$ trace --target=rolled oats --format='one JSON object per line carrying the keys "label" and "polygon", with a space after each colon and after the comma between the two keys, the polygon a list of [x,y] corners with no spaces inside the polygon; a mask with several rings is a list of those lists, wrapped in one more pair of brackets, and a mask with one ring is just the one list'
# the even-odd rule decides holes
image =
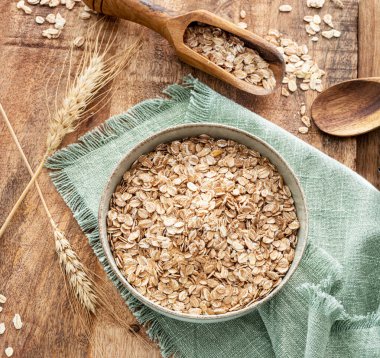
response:
{"label": "rolled oats", "polygon": [[325,0],[307,0],[306,2],[308,7],[315,8],[322,8],[325,2]]}
{"label": "rolled oats", "polygon": [[15,315],[12,321],[13,321],[14,327],[18,330],[20,330],[22,328],[23,324],[21,318],[19,314],[15,314]]}
{"label": "rolled oats", "polygon": [[276,84],[275,77],[267,62],[254,50],[246,46],[242,40],[218,28],[202,24],[198,24],[187,27],[184,37],[184,43],[193,50],[233,75],[239,79],[254,85],[261,86],[267,89],[273,89]]}
{"label": "rolled oats", "polygon": [[335,6],[336,7],[342,9],[344,8],[344,5],[342,1],[340,0],[332,0],[332,2]]}
{"label": "rolled oats", "polygon": [[332,20],[332,15],[328,14],[325,14],[323,17],[323,19],[324,23],[325,23],[332,28],[334,28],[334,26]]}
{"label": "rolled oats", "polygon": [[117,265],[130,284],[146,297],[157,304],[172,310],[192,314],[213,315],[237,310],[263,298],[279,284],[292,263],[297,240],[296,234],[299,227],[291,192],[274,166],[257,152],[231,140],[215,139],[202,135],[197,137],[159,145],[154,151],[140,157],[124,175],[111,200],[107,220],[108,239]]}
{"label": "rolled oats", "polygon": [[285,4],[284,5],[280,5],[279,7],[279,11],[282,12],[288,12],[292,11],[292,6]]}
{"label": "rolled oats", "polygon": [[310,127],[311,126],[311,122],[310,117],[309,117],[305,115],[304,114],[301,118],[301,120],[306,127]]}
{"label": "rolled oats", "polygon": [[14,351],[12,347],[8,347],[5,349],[5,353],[7,357],[11,357],[13,355]]}
{"label": "rolled oats", "polygon": [[[321,70],[316,63],[308,53],[308,47],[305,45],[299,45],[294,41],[292,39],[286,38],[277,30],[270,30],[265,38],[270,42],[277,47],[278,51],[282,53],[283,55],[286,66],[285,71],[285,76],[282,83],[287,85],[287,89],[291,92],[296,92],[298,87],[302,89],[304,91],[310,90],[321,91],[323,90],[322,82],[321,78],[325,75],[325,71]],[[313,21],[314,17],[305,19],[308,21]],[[299,86],[297,85],[297,81],[302,81]],[[282,94],[286,96],[287,92],[283,91]]]}
{"label": "rolled oats", "polygon": [[54,24],[56,20],[56,15],[52,13],[48,14],[46,17],[46,21],[51,24]]}
{"label": "rolled oats", "polygon": [[336,37],[337,38],[341,36],[341,32],[337,30],[333,29],[330,29],[332,30],[324,31],[322,32],[322,36],[328,39],[330,39],[334,37]]}
{"label": "rolled oats", "polygon": [[38,24],[42,24],[46,21],[45,20],[42,16],[36,16],[35,18],[35,22]]}
{"label": "rolled oats", "polygon": [[247,29],[248,28],[248,24],[244,22],[239,22],[238,21],[237,26],[243,29]]}

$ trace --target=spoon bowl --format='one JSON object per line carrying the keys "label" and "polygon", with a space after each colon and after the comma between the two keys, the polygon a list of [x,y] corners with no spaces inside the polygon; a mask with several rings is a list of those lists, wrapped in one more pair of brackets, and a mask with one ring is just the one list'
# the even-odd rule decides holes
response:
{"label": "spoon bowl", "polygon": [[209,74],[239,89],[252,94],[259,95],[267,95],[274,91],[274,89],[266,89],[261,86],[254,85],[239,79],[206,58],[194,51],[184,43],[184,33],[188,26],[194,22],[198,22],[217,27],[238,37],[244,41],[247,46],[257,51],[262,58],[268,63],[270,68],[273,72],[276,82],[276,87],[280,84],[284,75],[285,67],[283,56],[275,47],[267,41],[249,31],[240,28],[234,24],[210,12],[203,10],[198,10],[179,15],[174,12],[153,4],[149,1],[145,0],[83,0],[87,5],[97,12],[126,19],[143,25],[157,32],[167,39],[175,49],[179,58],[184,62]]}
{"label": "spoon bowl", "polygon": [[315,123],[321,130],[329,134],[342,137],[359,135],[370,131],[380,126],[380,78],[362,78],[343,82],[329,88],[323,92],[317,97],[312,106],[311,111],[312,116]]}

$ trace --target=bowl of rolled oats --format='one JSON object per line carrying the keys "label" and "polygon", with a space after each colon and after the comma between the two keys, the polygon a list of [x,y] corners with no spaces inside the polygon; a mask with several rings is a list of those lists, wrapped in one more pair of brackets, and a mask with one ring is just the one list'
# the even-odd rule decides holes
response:
{"label": "bowl of rolled oats", "polygon": [[101,243],[112,270],[124,286],[141,302],[156,311],[170,317],[191,322],[214,322],[223,321],[245,315],[273,297],[287,282],[298,266],[305,249],[308,229],[307,208],[304,194],[296,176],[284,159],[268,144],[249,133],[233,127],[212,123],[208,124],[187,124],[169,128],[151,136],[131,149],[114,170],[104,190],[99,209],[99,227]]}

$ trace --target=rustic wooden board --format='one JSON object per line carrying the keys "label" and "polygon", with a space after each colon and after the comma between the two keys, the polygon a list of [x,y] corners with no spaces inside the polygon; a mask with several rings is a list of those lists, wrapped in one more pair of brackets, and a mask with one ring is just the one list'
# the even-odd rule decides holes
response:
{"label": "rustic wooden board", "polygon": [[[159,357],[158,349],[147,344],[143,329],[138,330],[139,339],[100,315],[85,331],[79,317],[73,313],[65,292],[65,285],[54,253],[52,235],[36,192],[32,189],[0,243],[0,289],[8,298],[0,317],[0,321],[10,322],[15,312],[20,313],[26,325],[19,333],[9,328],[0,339],[0,352],[9,344],[15,348],[15,357]],[[69,40],[84,32],[84,22],[77,20],[78,9],[70,13],[63,11],[68,21],[64,35],[58,42],[40,38],[41,28],[34,24],[32,16],[25,15],[16,9],[15,3],[2,1],[0,5],[0,99],[7,112],[32,167],[36,167],[43,153],[48,115],[44,90],[47,79],[55,68],[48,91],[53,93],[63,60],[67,53]],[[101,123],[111,115],[116,114],[147,98],[156,97],[166,85],[180,80],[184,75],[191,73],[221,93],[296,134],[300,124],[297,113],[301,102],[306,101],[310,105],[315,95],[299,93],[287,99],[277,93],[265,98],[256,98],[228,86],[179,62],[167,42],[147,29],[122,21],[117,25],[128,43],[143,31],[144,45],[134,64],[118,78],[116,91],[109,105],[93,117],[76,132],[65,139],[65,144],[72,143],[82,134]],[[327,81],[328,86],[343,80],[357,77],[358,55],[357,31],[358,23],[358,5],[356,1],[347,1],[344,11],[334,9],[328,0],[321,13],[330,12],[343,33],[340,39],[312,44],[304,32],[302,19],[304,15],[318,13],[318,10],[308,9],[304,2],[291,1],[294,10],[289,14],[278,14],[279,0],[234,0],[204,0],[201,7],[237,22],[240,9],[246,9],[249,28],[262,35],[270,28],[277,28],[301,43],[308,43],[320,66],[328,72]],[[0,120],[0,194],[1,202],[0,223],[4,220],[8,212],[28,181],[29,176],[4,124]],[[372,141],[357,147],[357,139],[337,139],[323,134],[313,126],[309,135],[299,135],[306,141],[355,170],[358,158],[369,157],[379,148],[379,133],[370,135]],[[71,214],[53,187],[45,172],[39,181],[55,218],[66,232],[87,265],[104,278],[102,271]],[[109,294],[109,300],[115,305],[117,314],[131,324],[137,324],[111,284],[99,282]],[[200,1],[161,0],[156,2],[182,12],[199,7]],[[361,173],[379,184],[377,176],[369,169]],[[364,53],[372,46],[369,40],[359,48]],[[46,8],[38,8],[38,14],[47,14],[53,10]],[[375,0],[368,0],[364,3],[380,4]],[[362,72],[369,65],[363,64]],[[376,73],[360,72],[367,75]],[[366,167],[358,162],[360,168]]]}

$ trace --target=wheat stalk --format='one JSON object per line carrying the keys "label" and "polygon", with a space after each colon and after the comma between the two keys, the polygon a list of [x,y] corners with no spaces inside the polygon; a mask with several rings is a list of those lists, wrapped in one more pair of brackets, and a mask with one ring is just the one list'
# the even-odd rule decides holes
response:
{"label": "wheat stalk", "polygon": [[70,285],[76,296],[82,305],[91,313],[95,313],[97,302],[97,297],[95,292],[93,283],[87,274],[85,269],[74,250],[72,248],[63,231],[62,231],[56,226],[54,230],[55,248],[61,265],[68,279]]}
{"label": "wheat stalk", "polygon": [[114,79],[120,72],[124,68],[129,64],[131,59],[141,45],[141,38],[131,45],[126,51],[108,58],[107,55],[115,38],[108,41],[103,47],[104,35],[104,26],[101,26],[97,31],[95,27],[91,28],[87,36],[86,47],[76,76],[73,84],[70,83],[70,72],[68,75],[66,94],[59,109],[56,109],[55,113],[50,120],[49,129],[47,139],[46,150],[42,160],[38,166],[28,184],[8,215],[0,230],[0,238],[1,238],[14,215],[28,192],[40,174],[44,166],[47,157],[56,151],[62,142],[63,138],[68,134],[74,131],[87,117],[86,109],[96,96],[100,89],[104,87]]}
{"label": "wheat stalk", "polygon": [[[94,284],[86,272],[85,268],[72,248],[63,231],[59,229],[50,212],[38,182],[36,180],[35,184],[40,198],[53,230],[55,241],[55,248],[59,258],[60,262],[69,282],[70,286],[76,295],[80,303],[85,307],[88,312],[95,313],[97,302],[97,297],[94,290]],[[27,168],[30,175],[33,176],[34,174],[8,118],[0,102],[0,112],[17,147]]]}
{"label": "wheat stalk", "polygon": [[[71,289],[76,295],[81,305],[85,308],[86,312],[98,314],[98,306],[103,307],[108,314],[122,327],[133,334],[137,338],[143,341],[145,345],[153,347],[150,341],[143,338],[135,332],[129,324],[125,320],[115,313],[116,309],[111,305],[108,299],[108,290],[106,293],[101,286],[97,287],[95,283],[90,277],[87,270],[81,262],[78,256],[73,249],[64,234],[58,227],[51,214],[38,182],[36,180],[35,185],[49,221],[53,228],[54,234],[56,251],[59,257],[61,266],[69,284]],[[5,111],[0,102],[0,111],[19,152],[27,168],[30,175],[33,176],[34,174]],[[87,332],[87,325],[83,323],[84,327]],[[103,282],[101,278],[94,274],[99,280]],[[75,311],[75,305],[72,305],[73,310]]]}

